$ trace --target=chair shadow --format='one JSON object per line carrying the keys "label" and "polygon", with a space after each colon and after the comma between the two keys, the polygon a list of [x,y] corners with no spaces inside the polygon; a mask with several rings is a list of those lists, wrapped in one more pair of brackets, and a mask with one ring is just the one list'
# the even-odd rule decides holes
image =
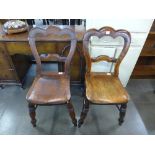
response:
{"label": "chair shadow", "polygon": [[[44,125],[44,127],[42,127],[38,125],[36,128],[39,133],[39,134],[54,135],[63,135],[67,134],[68,135],[75,134],[76,130],[77,130],[76,127],[72,126],[74,127],[67,126],[69,125],[67,124],[66,123],[66,128],[65,127],[65,126],[60,124],[61,123],[59,119],[60,114],[59,109],[60,108],[55,108],[54,111],[53,115],[50,119],[52,123],[51,122],[51,126],[48,129],[49,129],[48,131],[44,129],[47,129]],[[39,124],[43,124],[42,122],[49,120],[49,118],[43,118],[45,119],[41,120]],[[72,122],[71,121],[68,113],[68,121]],[[67,132],[63,130],[65,128],[65,130],[67,128],[68,128],[67,133],[65,133]],[[66,108],[66,109],[68,108],[64,106],[59,107],[62,108]],[[65,112],[69,112],[67,110]]]}
{"label": "chair shadow", "polygon": [[[48,129],[44,126],[45,127],[39,125],[43,125],[43,122],[50,120],[49,119],[45,117],[40,121],[39,121],[36,127],[34,128],[40,133],[38,134],[44,135],[48,135],[52,133],[53,132],[49,132],[46,130],[44,129]],[[51,128],[51,129],[55,127],[53,126],[55,126],[57,117],[56,118],[57,115],[56,114],[58,110],[57,107],[54,111],[53,117],[54,115],[54,117],[49,118],[52,120],[54,120],[52,125]]]}
{"label": "chair shadow", "polygon": [[[101,135],[105,135],[110,134],[113,130],[113,132],[120,126],[118,125],[114,125],[109,127],[111,128],[104,129],[100,127],[101,122],[99,122],[99,117],[98,117],[96,112],[94,110],[92,113],[92,117],[96,120],[94,121],[97,131],[97,133]],[[105,124],[108,124],[106,123],[102,122]]]}

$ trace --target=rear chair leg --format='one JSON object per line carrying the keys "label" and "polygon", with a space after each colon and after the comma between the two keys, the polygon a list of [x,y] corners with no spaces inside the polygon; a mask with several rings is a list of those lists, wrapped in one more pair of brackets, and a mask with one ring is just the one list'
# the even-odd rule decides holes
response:
{"label": "rear chair leg", "polygon": [[126,112],[127,104],[122,104],[120,108],[120,114],[119,121],[119,125],[122,125],[123,121],[124,123],[124,119]]}
{"label": "rear chair leg", "polygon": [[73,126],[77,126],[77,118],[76,120],[74,109],[72,104],[71,101],[69,101],[67,102],[67,106],[69,113],[69,114],[72,120],[72,123],[75,125]]}
{"label": "rear chair leg", "polygon": [[32,122],[33,127],[36,127],[36,121],[35,117],[36,115],[35,111],[36,109],[35,105],[29,103],[28,107],[29,109],[29,113],[31,120],[31,124]]}
{"label": "rear chair leg", "polygon": [[78,127],[82,127],[81,126],[83,123],[86,117],[89,110],[89,101],[85,98],[83,101],[83,106],[82,110],[79,121],[78,122]]}

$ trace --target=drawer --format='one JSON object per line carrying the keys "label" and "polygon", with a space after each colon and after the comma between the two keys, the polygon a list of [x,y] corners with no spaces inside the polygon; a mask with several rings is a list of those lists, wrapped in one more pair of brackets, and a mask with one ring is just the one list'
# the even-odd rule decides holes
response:
{"label": "drawer", "polygon": [[[8,52],[12,55],[17,53],[24,54],[30,54],[28,55],[32,54],[29,43],[27,42],[10,42],[6,43],[6,45]],[[64,46],[68,45],[70,43],[63,42],[58,44],[54,42],[37,42],[36,45],[39,53],[40,52],[45,53],[49,52],[56,53],[54,52],[60,51],[62,50]]]}

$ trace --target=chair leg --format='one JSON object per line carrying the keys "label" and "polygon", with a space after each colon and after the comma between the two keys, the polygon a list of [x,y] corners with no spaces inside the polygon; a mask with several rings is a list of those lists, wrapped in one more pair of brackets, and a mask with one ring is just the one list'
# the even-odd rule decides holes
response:
{"label": "chair leg", "polygon": [[35,109],[36,109],[35,105],[29,103],[28,107],[29,109],[29,113],[31,120],[31,124],[32,122],[33,127],[36,127],[36,119],[35,118],[36,114]]}
{"label": "chair leg", "polygon": [[75,125],[73,126],[77,126],[77,118],[76,120],[74,109],[72,104],[70,100],[67,102],[67,106],[69,113],[69,114],[72,120],[72,123]]}
{"label": "chair leg", "polygon": [[79,121],[78,122],[78,127],[82,127],[81,126],[83,123],[86,117],[89,110],[89,101],[85,98],[83,101],[83,106],[82,110]]}
{"label": "chair leg", "polygon": [[122,104],[120,108],[120,114],[119,121],[119,125],[122,125],[123,121],[124,123],[124,119],[126,112],[127,104]]}

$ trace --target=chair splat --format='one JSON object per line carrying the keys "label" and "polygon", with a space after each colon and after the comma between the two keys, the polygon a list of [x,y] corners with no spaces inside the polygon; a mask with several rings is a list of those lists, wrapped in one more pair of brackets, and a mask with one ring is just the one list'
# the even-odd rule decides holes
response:
{"label": "chair splat", "polygon": [[114,62],[114,63],[118,60],[115,58],[113,58],[106,55],[100,55],[100,56],[93,58],[91,58],[91,61],[94,62],[99,62],[101,61]]}

